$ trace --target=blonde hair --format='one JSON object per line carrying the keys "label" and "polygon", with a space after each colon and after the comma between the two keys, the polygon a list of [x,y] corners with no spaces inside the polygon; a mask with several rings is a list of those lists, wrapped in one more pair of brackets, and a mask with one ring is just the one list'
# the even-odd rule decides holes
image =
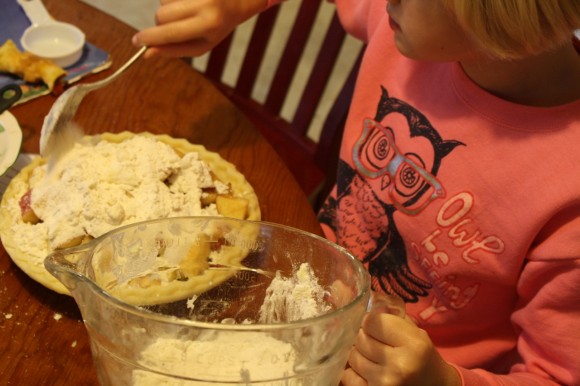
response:
{"label": "blonde hair", "polygon": [[514,59],[541,53],[560,46],[572,40],[573,31],[580,27],[580,0],[443,0],[443,2],[457,18],[459,24],[477,40],[486,52],[495,57],[509,59]]}

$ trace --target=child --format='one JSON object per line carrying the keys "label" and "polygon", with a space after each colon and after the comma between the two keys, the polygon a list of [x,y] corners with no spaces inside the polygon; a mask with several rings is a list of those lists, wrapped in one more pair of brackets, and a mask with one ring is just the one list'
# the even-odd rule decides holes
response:
{"label": "child", "polygon": [[[367,44],[341,147],[337,184],[318,216],[327,237],[353,251],[368,267],[374,291],[400,295],[406,302],[406,318],[379,312],[366,314],[342,380],[344,385],[580,385],[580,172],[580,57],[572,41],[573,30],[580,27],[580,2],[573,0],[335,0],[344,27]],[[197,56],[215,45],[240,22],[270,5],[264,0],[163,0],[157,15],[158,26],[136,34],[134,44],[152,46],[147,55]]]}

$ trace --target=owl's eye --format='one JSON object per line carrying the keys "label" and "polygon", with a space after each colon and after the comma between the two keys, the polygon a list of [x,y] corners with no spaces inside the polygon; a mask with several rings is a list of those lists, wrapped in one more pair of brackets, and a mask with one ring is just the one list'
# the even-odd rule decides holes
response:
{"label": "owl's eye", "polygon": [[[402,197],[411,197],[423,188],[427,182],[423,176],[418,171],[417,166],[424,169],[425,166],[420,157],[407,155],[404,161],[398,166],[394,180],[395,185],[394,188],[397,193]],[[410,160],[415,164],[413,165],[406,161]]]}
{"label": "owl's eye", "polygon": [[388,156],[390,148],[389,142],[387,137],[381,137],[377,142],[374,147],[374,154],[376,159],[379,160],[384,160]]}
{"label": "owl's eye", "polygon": [[393,182],[388,188],[388,193],[396,207],[400,210],[410,215],[415,215],[421,211],[434,199],[445,195],[444,189],[436,178],[425,170],[425,166],[420,157],[413,154],[408,154],[404,156],[401,156],[402,160],[398,166],[394,174]]}
{"label": "owl's eye", "polygon": [[395,155],[395,151],[393,150],[391,137],[382,130],[375,129],[369,133],[369,134],[361,149],[360,160],[364,165],[365,169],[372,173],[383,174],[389,163]]}

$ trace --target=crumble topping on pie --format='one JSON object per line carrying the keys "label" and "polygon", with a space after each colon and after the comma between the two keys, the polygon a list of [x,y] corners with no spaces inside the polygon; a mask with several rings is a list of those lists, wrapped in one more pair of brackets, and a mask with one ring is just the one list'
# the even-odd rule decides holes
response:
{"label": "crumble topping on pie", "polygon": [[52,251],[84,243],[122,225],[159,218],[189,216],[221,216],[260,221],[260,211],[254,191],[242,174],[233,165],[201,146],[166,136],[143,133],[139,135],[125,132],[117,134],[108,133],[92,137],[86,137],[61,159],[48,174],[45,160],[38,158],[20,172],[11,182],[0,204],[0,236],[9,255],[29,276],[57,292],[68,293],[64,286],[49,274],[43,266],[44,258]]}

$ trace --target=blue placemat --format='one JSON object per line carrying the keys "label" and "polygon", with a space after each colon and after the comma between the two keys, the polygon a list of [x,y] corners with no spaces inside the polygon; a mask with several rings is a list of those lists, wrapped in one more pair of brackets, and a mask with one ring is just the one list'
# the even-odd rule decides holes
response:
{"label": "blue placemat", "polygon": [[[67,74],[64,79],[65,84],[71,84],[86,76],[103,70],[107,68],[112,64],[108,53],[89,42],[86,41],[81,58],[74,64],[65,68]],[[22,9],[16,0],[2,0],[2,6],[0,12],[0,45],[4,44],[6,40],[11,39],[22,50],[20,39],[25,29],[30,26],[30,22]],[[30,84],[12,75],[4,73],[0,73],[0,87],[7,84],[15,83],[20,85],[23,91],[22,97],[16,104],[47,94],[49,91],[45,84]]]}

